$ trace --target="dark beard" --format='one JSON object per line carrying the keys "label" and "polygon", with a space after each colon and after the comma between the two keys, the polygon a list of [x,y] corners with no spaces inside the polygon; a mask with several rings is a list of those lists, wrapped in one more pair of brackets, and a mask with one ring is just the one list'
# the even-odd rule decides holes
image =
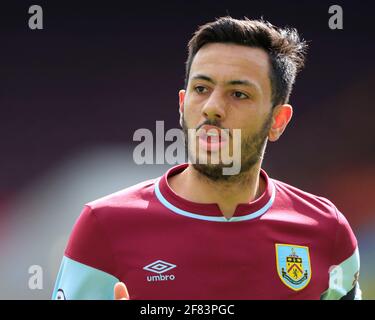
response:
{"label": "dark beard", "polygon": [[[233,162],[229,164],[205,164],[195,163],[198,161],[191,161],[193,168],[204,176],[213,181],[234,181],[241,180],[245,173],[252,169],[255,164],[262,160],[269,130],[272,124],[272,112],[270,112],[259,131],[255,134],[247,137],[241,141],[241,163],[240,172],[235,175],[223,175],[223,168],[229,168],[233,166]],[[188,146],[188,129],[186,125],[184,117],[182,118],[183,130],[185,138],[185,147],[189,160],[192,160],[192,156],[190,153]],[[221,127],[217,121],[206,120],[202,125],[212,125],[221,128]]]}

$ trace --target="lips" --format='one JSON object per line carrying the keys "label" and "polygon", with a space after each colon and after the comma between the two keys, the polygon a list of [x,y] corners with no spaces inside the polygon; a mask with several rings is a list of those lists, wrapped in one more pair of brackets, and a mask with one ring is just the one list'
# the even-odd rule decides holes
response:
{"label": "lips", "polygon": [[199,129],[197,133],[199,138],[201,138],[217,142],[223,142],[228,140],[228,134],[225,129],[221,129],[215,126],[208,125],[204,125]]}
{"label": "lips", "polygon": [[198,130],[197,135],[199,138],[199,143],[202,148],[209,151],[216,151],[223,147],[227,142],[229,138],[227,130],[221,129],[215,126],[208,125],[204,125]]}

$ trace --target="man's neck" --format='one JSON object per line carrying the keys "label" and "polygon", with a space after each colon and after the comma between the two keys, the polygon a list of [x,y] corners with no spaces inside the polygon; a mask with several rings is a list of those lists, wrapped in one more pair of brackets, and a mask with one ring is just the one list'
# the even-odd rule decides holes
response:
{"label": "man's neck", "polygon": [[174,192],[183,198],[196,203],[217,203],[223,215],[228,219],[233,216],[239,203],[248,203],[258,198],[263,192],[265,188],[265,181],[260,176],[260,163],[253,167],[247,172],[242,174],[239,178],[232,181],[213,181],[199,172],[190,165],[181,173],[171,177],[167,181]]}

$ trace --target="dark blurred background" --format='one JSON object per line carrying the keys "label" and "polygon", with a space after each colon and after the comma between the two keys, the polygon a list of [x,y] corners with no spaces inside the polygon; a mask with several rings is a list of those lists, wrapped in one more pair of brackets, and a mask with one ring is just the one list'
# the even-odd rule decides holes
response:
{"label": "dark blurred background", "polygon": [[[278,143],[269,143],[263,166],[270,176],[296,186],[306,191],[329,198],[345,214],[358,238],[361,257],[361,283],[364,299],[375,299],[375,203],[375,177],[374,110],[370,95],[375,83],[374,7],[370,1],[168,1],[133,2],[117,1],[16,1],[4,0],[0,10],[0,183],[0,299],[49,299],[67,238],[84,203],[140,181],[161,175],[169,165],[135,165],[132,159],[134,130],[148,128],[155,132],[155,120],[164,120],[166,129],[178,127],[178,90],[183,87],[187,43],[197,26],[224,15],[235,17],[263,18],[276,25],[295,27],[310,44],[306,67],[298,77],[290,102],[294,107],[293,120]],[[330,30],[328,8],[335,4],[343,6],[344,30]],[[44,30],[29,30],[29,7],[35,3],[43,8]],[[43,290],[30,290],[28,285],[30,265],[40,265],[43,269]]]}

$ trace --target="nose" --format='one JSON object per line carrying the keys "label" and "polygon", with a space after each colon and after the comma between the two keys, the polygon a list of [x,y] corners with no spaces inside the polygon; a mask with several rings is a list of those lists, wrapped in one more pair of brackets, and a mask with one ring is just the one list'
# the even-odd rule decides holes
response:
{"label": "nose", "polygon": [[202,113],[205,118],[209,120],[218,120],[223,121],[225,117],[226,114],[225,109],[225,103],[224,99],[220,94],[219,92],[213,92],[210,96],[203,108]]}

